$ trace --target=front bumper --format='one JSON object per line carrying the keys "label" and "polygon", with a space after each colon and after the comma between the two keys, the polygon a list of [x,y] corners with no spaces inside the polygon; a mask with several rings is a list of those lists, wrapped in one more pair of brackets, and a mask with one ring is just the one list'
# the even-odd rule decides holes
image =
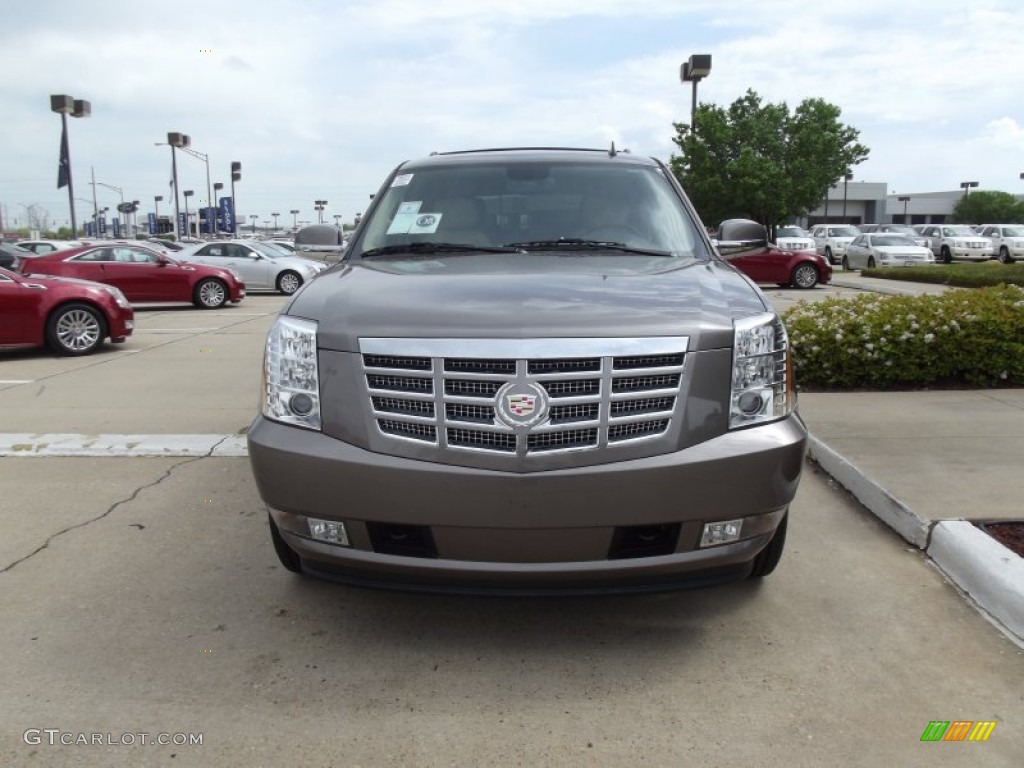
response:
{"label": "front bumper", "polygon": [[[249,454],[258,489],[286,543],[302,558],[304,571],[362,585],[441,591],[545,593],[658,589],[745,577],[753,560],[771,538],[797,490],[806,446],[806,428],[796,414],[773,424],[732,432],[676,453],[603,465],[520,474],[444,465],[369,452],[318,433],[282,425],[259,417],[248,432]],[[375,533],[382,526],[409,526],[425,531],[435,549],[428,555],[410,556],[379,550]],[[669,549],[649,555],[623,555],[614,549],[625,533],[651,527],[673,531]],[[345,522],[352,547],[342,547],[312,540],[303,526],[305,517]],[[698,548],[704,523],[744,518],[743,534],[736,543]]]}
{"label": "front bumper", "polygon": [[950,247],[950,251],[953,258],[957,259],[974,260],[988,260],[994,257],[994,252],[992,248],[976,248]]}

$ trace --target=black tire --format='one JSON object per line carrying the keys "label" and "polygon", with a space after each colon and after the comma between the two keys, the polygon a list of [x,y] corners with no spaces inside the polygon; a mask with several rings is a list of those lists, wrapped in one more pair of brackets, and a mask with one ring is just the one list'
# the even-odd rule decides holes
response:
{"label": "black tire", "polygon": [[287,570],[294,573],[302,573],[301,557],[288,545],[280,533],[273,519],[268,514],[268,518],[273,546],[276,553],[283,567]]}
{"label": "black tire", "polygon": [[948,264],[952,264],[952,257],[951,252],[948,246],[942,246],[940,250],[940,258],[943,263]]}
{"label": "black tire", "polygon": [[79,356],[92,353],[101,345],[108,334],[105,318],[100,311],[85,303],[69,303],[61,306],[54,310],[46,321],[46,337],[48,345],[59,354],[70,356]]}
{"label": "black tire", "polygon": [[1014,259],[1010,256],[1009,249],[1005,246],[1001,246],[998,257],[999,261],[1004,264],[1010,264],[1014,263]]}
{"label": "black tire", "polygon": [[761,552],[755,557],[749,578],[753,579],[762,578],[772,573],[777,566],[781,558],[785,544],[788,519],[788,510],[784,515],[773,537]]}
{"label": "black tire", "polygon": [[843,255],[841,263],[842,269],[845,271],[851,271],[848,260],[847,255]]}
{"label": "black tire", "polygon": [[281,273],[278,277],[276,283],[277,290],[282,294],[287,296],[293,294],[300,288],[303,283],[302,277],[296,272],[288,270]]}
{"label": "black tire", "polygon": [[205,278],[196,284],[193,294],[193,304],[202,309],[217,309],[222,307],[228,302],[228,289],[224,282],[215,278]]}
{"label": "black tire", "polygon": [[795,288],[804,289],[813,289],[818,283],[820,278],[817,268],[812,264],[806,262],[796,265],[791,274],[791,283]]}
{"label": "black tire", "polygon": [[872,269],[876,267],[876,263],[873,256],[869,256],[867,264],[867,267]]}
{"label": "black tire", "polygon": [[829,264],[835,264],[832,251],[830,247],[825,247],[824,255]]}

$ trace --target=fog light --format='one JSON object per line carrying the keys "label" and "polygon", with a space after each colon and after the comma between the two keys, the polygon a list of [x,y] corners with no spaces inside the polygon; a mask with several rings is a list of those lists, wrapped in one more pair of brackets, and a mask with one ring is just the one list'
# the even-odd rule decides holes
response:
{"label": "fog light", "polygon": [[752,416],[761,412],[763,401],[761,393],[757,392],[745,392],[738,397],[737,402],[738,409],[745,415]]}
{"label": "fog light", "polygon": [[740,536],[743,520],[737,519],[735,520],[724,521],[705,524],[699,547],[705,547],[729,543],[737,541]]}
{"label": "fog light", "polygon": [[336,521],[329,521],[312,518],[307,518],[308,525],[311,538],[322,542],[344,546],[349,546],[349,542],[344,523]]}

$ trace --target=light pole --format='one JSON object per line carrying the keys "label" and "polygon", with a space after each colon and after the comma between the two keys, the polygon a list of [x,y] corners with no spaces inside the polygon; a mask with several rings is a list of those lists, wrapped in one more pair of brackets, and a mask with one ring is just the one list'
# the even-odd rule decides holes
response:
{"label": "light pole", "polygon": [[190,144],[190,136],[177,132],[169,132],[167,135],[167,144],[171,147],[172,161],[172,185],[174,189],[174,225],[173,230],[177,238],[181,237],[179,229],[179,219],[180,215],[179,206],[179,199],[175,149],[188,147]]}
{"label": "light pole", "polygon": [[960,187],[964,190],[964,197],[968,197],[970,188],[976,188],[979,186],[979,182],[975,181],[965,181],[960,183]]}
{"label": "light pole", "polygon": [[185,219],[186,235],[191,237],[191,233],[190,218],[188,204],[188,198],[194,194],[194,190],[184,190],[183,195],[185,199],[185,213],[186,217]]}
{"label": "light pole", "polygon": [[340,226],[339,220],[343,217],[339,214],[334,214],[333,217],[335,221],[335,225],[336,227]]}
{"label": "light pole", "polygon": [[241,163],[237,161],[231,161],[231,200],[232,222],[232,235],[237,237],[237,213],[238,209],[235,191],[235,183],[241,179]]}
{"label": "light pole", "polygon": [[319,221],[318,223],[323,224],[323,212],[327,205],[328,201],[324,200],[315,200],[315,210],[318,211]]}
{"label": "light pole", "polygon": [[258,215],[250,215],[250,219],[252,220],[252,231],[253,237],[255,237],[256,231],[256,222],[258,218]]}
{"label": "light pole", "polygon": [[710,74],[712,58],[710,54],[699,54],[690,56],[688,60],[681,65],[680,74],[681,82],[692,82],[692,95],[690,129],[691,135],[696,136],[695,123],[695,117],[697,106],[697,88],[699,82]]}
{"label": "light pole", "polygon": [[907,220],[907,211],[908,203],[911,199],[910,196],[900,196],[896,199],[904,204],[903,209],[903,224],[905,225],[909,223]]}
{"label": "light pole", "polygon": [[[297,209],[291,209],[290,212],[293,216],[293,230],[297,230],[298,226],[297,225],[297,216],[300,211]],[[1022,178],[1024,178],[1024,174],[1022,174]]]}
{"label": "light pole", "polygon": [[72,237],[77,237],[77,222],[74,204],[74,197],[69,144],[67,129],[67,115],[70,114],[74,117],[89,117],[91,113],[91,102],[83,100],[77,100],[67,95],[50,95],[51,111],[61,114],[62,130],[57,188],[60,189],[67,184],[71,217]]}
{"label": "light pole", "polygon": [[163,201],[163,196],[159,195],[154,197],[154,209],[155,231],[150,234],[154,236],[159,235],[159,202]]}
{"label": "light pole", "polygon": [[281,214],[277,212],[274,212],[270,214],[273,217],[274,221],[274,232],[278,231],[277,230],[278,224],[278,218]]}
{"label": "light pole", "polygon": [[846,220],[847,216],[847,186],[849,181],[853,178],[853,174],[847,171],[844,175],[844,185],[843,208],[843,218],[842,220],[844,224],[848,222]]}

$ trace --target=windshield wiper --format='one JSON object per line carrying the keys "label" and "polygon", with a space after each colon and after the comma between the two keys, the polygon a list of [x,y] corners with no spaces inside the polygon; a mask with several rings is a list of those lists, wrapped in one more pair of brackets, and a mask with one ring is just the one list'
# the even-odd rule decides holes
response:
{"label": "windshield wiper", "polygon": [[447,253],[519,253],[522,249],[511,246],[481,246],[469,244],[420,241],[415,241],[410,243],[385,246],[368,250],[361,253],[360,257],[371,257],[396,254],[430,254],[442,252]]}
{"label": "windshield wiper", "polygon": [[556,240],[540,240],[509,243],[504,247],[531,250],[611,250],[627,253],[660,256],[674,256],[673,252],[667,251],[629,246],[624,243],[612,241],[590,240],[579,238],[560,238]]}

